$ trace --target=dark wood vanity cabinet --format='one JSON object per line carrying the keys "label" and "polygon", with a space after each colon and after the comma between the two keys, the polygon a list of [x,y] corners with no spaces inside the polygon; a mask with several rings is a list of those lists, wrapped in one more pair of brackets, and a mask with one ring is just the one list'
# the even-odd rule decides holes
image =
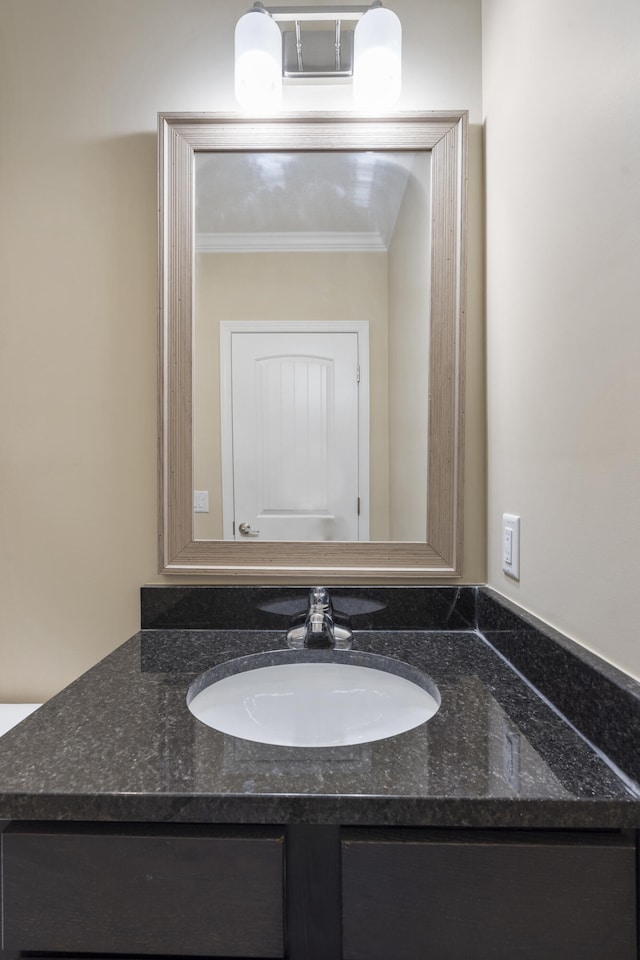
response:
{"label": "dark wood vanity cabinet", "polygon": [[237,830],[133,826],[124,830],[115,827],[12,824],[3,833],[3,878],[4,950],[50,952],[284,958],[284,831],[241,828]]}
{"label": "dark wood vanity cabinet", "polygon": [[329,825],[292,825],[280,828],[149,825],[13,823],[2,832],[3,960],[19,950],[63,954],[156,955],[337,960],[637,960],[636,835],[622,832],[343,828]]}
{"label": "dark wood vanity cabinet", "polygon": [[636,927],[635,848],[634,837],[618,833],[565,833],[393,830],[383,833],[351,830],[342,837],[343,960],[529,960],[634,960],[637,956]]}

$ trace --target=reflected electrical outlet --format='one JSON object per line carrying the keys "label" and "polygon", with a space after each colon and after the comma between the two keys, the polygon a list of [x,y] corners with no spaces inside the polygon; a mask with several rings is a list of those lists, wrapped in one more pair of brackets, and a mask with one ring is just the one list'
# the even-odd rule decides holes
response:
{"label": "reflected electrical outlet", "polygon": [[520,784],[520,734],[516,732],[506,731],[503,744],[503,772],[505,780],[514,791],[518,791]]}

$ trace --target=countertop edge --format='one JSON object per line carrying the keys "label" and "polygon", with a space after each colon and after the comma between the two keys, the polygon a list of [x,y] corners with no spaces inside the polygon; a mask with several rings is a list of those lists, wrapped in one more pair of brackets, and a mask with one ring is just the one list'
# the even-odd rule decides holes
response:
{"label": "countertop edge", "polygon": [[263,796],[231,795],[194,797],[110,796],[40,795],[38,799],[39,815],[35,816],[30,795],[0,795],[0,804],[4,820],[19,820],[61,822],[120,822],[230,824],[320,823],[347,826],[392,826],[491,829],[566,829],[581,830],[640,829],[640,803],[633,800],[573,800],[523,799],[477,800],[466,798],[405,798],[310,796]]}

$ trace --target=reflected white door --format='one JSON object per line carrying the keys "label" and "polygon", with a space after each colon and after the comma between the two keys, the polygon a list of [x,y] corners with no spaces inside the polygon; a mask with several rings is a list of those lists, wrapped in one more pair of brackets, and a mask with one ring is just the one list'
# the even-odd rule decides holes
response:
{"label": "reflected white door", "polygon": [[245,332],[231,331],[230,395],[231,442],[233,450],[232,510],[224,511],[235,539],[288,540],[294,541],[357,540],[363,535],[359,514],[360,481],[359,394],[359,338],[357,332],[311,332],[301,331]]}

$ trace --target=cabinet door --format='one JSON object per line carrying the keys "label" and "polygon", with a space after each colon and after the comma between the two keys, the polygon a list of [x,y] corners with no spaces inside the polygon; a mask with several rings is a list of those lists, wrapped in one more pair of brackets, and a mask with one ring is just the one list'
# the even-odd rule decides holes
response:
{"label": "cabinet door", "polygon": [[530,834],[469,831],[457,836],[446,831],[397,831],[380,838],[355,829],[343,838],[343,960],[557,960],[636,960],[635,853],[633,842],[618,834]]}
{"label": "cabinet door", "polygon": [[62,826],[9,826],[3,835],[4,950],[147,954],[178,954],[235,957],[283,958],[284,954],[284,902],[283,835],[273,832],[238,829],[234,834],[219,830],[178,828],[123,831],[119,828],[70,829]]}

